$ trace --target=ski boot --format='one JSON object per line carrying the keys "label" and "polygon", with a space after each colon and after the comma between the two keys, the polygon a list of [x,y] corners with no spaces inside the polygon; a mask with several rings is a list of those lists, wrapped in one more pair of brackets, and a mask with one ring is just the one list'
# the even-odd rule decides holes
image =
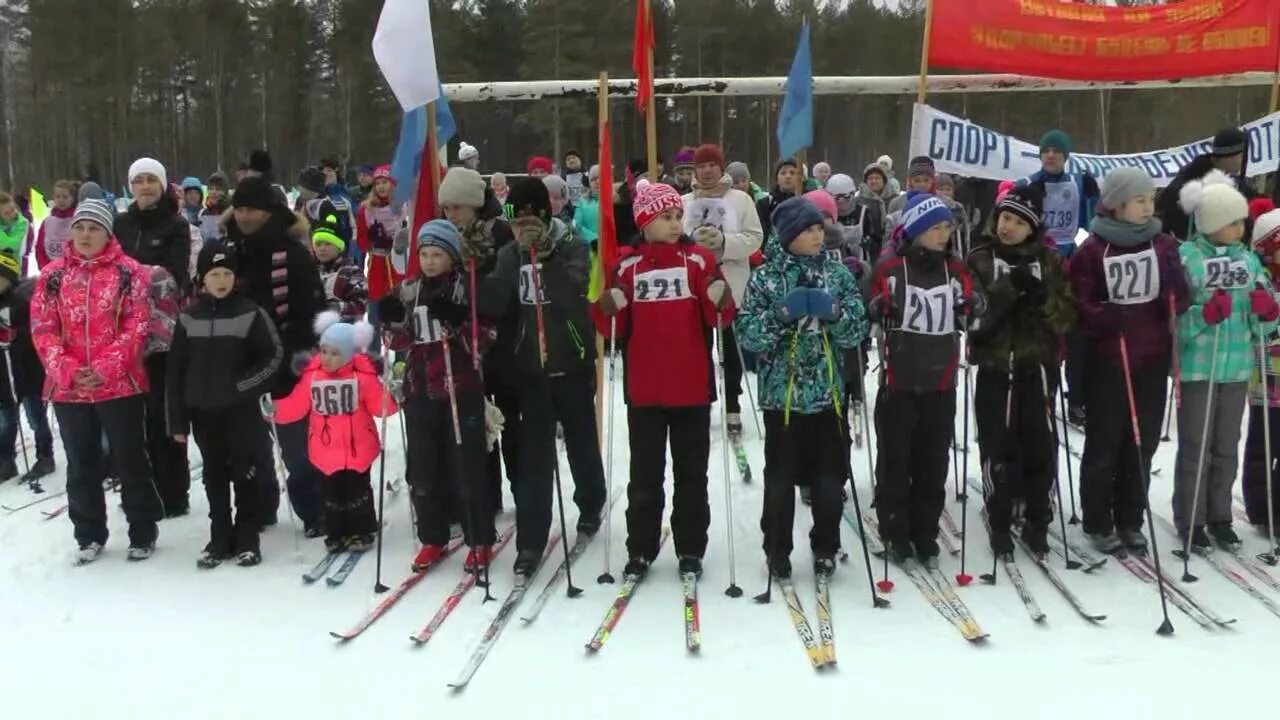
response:
{"label": "ski boot", "polygon": [[0,461],[0,484],[17,477],[19,473],[17,466],[13,459]]}
{"label": "ski boot", "polygon": [[767,560],[768,571],[773,578],[780,580],[786,580],[791,578],[792,574],[792,565],[789,557],[785,556],[775,556]]}
{"label": "ski boot", "polygon": [[51,456],[37,457],[37,462],[21,478],[23,482],[29,483],[54,473],[56,470],[56,465],[54,460]]}
{"label": "ski boot", "polygon": [[230,553],[218,550],[211,546],[206,546],[197,560],[197,567],[201,569],[211,569],[217,567],[223,562],[231,557]]}
{"label": "ski boot", "polygon": [[735,440],[741,438],[743,427],[741,416],[739,412],[727,412],[726,417],[727,431],[730,437]]}
{"label": "ski boot", "polygon": [[334,553],[343,552],[346,548],[346,538],[334,538],[326,537],[324,543],[327,552]]}
{"label": "ski boot", "polygon": [[76,565],[86,565],[98,559],[101,555],[103,551],[103,544],[95,542],[91,542],[86,544],[81,545],[75,555],[74,561]]}
{"label": "ski boot", "polygon": [[493,557],[493,548],[489,546],[471,548],[464,561],[464,570],[468,572],[473,572],[490,564]]}
{"label": "ski boot", "polygon": [[993,529],[990,538],[990,543],[993,553],[1002,560],[1007,559],[1011,559],[1014,553],[1014,544],[1011,535],[1008,531],[999,531]]}
{"label": "ski boot", "polygon": [[258,565],[262,562],[262,557],[260,552],[256,550],[246,550],[239,553],[237,557],[237,565],[241,567],[250,567]]}
{"label": "ski boot", "polygon": [[1141,555],[1145,554],[1148,550],[1147,540],[1140,529],[1120,529],[1117,533],[1121,542],[1127,550],[1136,554]]}
{"label": "ski boot", "polygon": [[516,575],[521,576],[526,582],[532,577],[539,567],[541,560],[541,551],[537,550],[520,550],[517,555],[514,565],[514,571]]}
{"label": "ski boot", "polygon": [[594,537],[601,527],[601,516],[599,512],[592,514],[584,514],[580,516],[577,522],[577,532],[588,537]]}
{"label": "ski boot", "polygon": [[624,569],[623,573],[625,578],[629,578],[642,579],[647,573],[651,563],[647,559],[640,557],[634,557],[629,560]]}
{"label": "ski boot", "polygon": [[414,572],[422,572],[435,563],[442,557],[445,549],[445,545],[424,545],[415,556],[411,562],[411,567]]}
{"label": "ski boot", "polygon": [[918,562],[928,570],[936,570],[939,566],[938,558],[940,549],[936,539],[931,538],[922,540],[914,542]]}
{"label": "ski boot", "polygon": [[693,574],[700,579],[703,571],[702,559],[695,556],[681,556],[678,563],[679,573],[682,575],[689,573]]}
{"label": "ski boot", "polygon": [[376,535],[371,533],[348,536],[345,540],[345,546],[348,551],[357,553],[366,552],[374,548],[376,543]]}
{"label": "ski boot", "polygon": [[127,552],[127,558],[129,561],[138,562],[149,559],[155,554],[155,543],[147,544],[131,544]]}
{"label": "ski boot", "polygon": [[1050,552],[1050,549],[1047,538],[1047,527],[1041,524],[1028,522],[1022,530],[1021,537],[1036,558],[1042,562],[1046,559]]}
{"label": "ski boot", "polygon": [[1211,523],[1207,526],[1208,534],[1218,546],[1229,552],[1235,552],[1241,549],[1243,544],[1240,538],[1234,531],[1230,522],[1223,523]]}
{"label": "ski boot", "polygon": [[1104,554],[1113,555],[1121,551],[1125,548],[1125,544],[1119,536],[1113,532],[1106,533],[1085,533],[1095,550]]}
{"label": "ski boot", "polygon": [[[1192,552],[1199,554],[1205,554],[1212,549],[1212,544],[1205,530],[1204,526],[1196,526],[1190,534],[1190,548]],[[1187,547],[1188,541],[1188,532],[1179,532],[1180,552]]]}
{"label": "ski boot", "polygon": [[818,556],[814,558],[814,574],[819,578],[829,578],[834,575],[837,565],[834,556]]}
{"label": "ski boot", "polygon": [[909,541],[903,540],[888,540],[885,544],[891,560],[897,563],[902,564],[914,556],[914,552]]}

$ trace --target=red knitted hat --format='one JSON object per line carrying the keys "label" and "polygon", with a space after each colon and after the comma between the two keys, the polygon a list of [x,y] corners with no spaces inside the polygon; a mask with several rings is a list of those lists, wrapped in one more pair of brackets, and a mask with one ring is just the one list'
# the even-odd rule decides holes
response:
{"label": "red knitted hat", "polygon": [[722,169],[725,167],[725,159],[723,153],[719,147],[713,144],[703,144],[696,149],[694,156],[694,160],[695,164],[714,163]]}
{"label": "red knitted hat", "polygon": [[541,156],[534,156],[528,161],[526,171],[528,174],[532,174],[536,170],[543,170],[548,176],[554,172],[553,162],[550,157]]}
{"label": "red knitted hat", "polygon": [[669,210],[683,208],[683,203],[680,194],[672,187],[664,183],[650,183],[641,179],[636,186],[636,193],[633,203],[633,216],[638,230],[642,230],[656,218]]}

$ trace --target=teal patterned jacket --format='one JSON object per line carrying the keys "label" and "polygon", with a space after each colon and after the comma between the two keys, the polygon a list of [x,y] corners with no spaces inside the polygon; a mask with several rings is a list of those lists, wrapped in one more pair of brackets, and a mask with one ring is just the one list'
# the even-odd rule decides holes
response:
{"label": "teal patterned jacket", "polygon": [[[1217,246],[1198,233],[1193,239],[1180,245],[1179,252],[1188,278],[1191,306],[1178,320],[1177,327],[1181,367],[1181,380],[1185,382],[1209,381],[1211,369],[1216,383],[1248,382],[1255,369],[1258,339],[1269,336],[1276,326],[1276,322],[1263,322],[1251,312],[1249,294],[1260,283],[1263,288],[1271,288],[1271,281],[1258,256],[1243,245]],[[1203,316],[1204,306],[1214,292],[1216,286],[1226,288],[1232,297],[1232,315],[1218,325],[1218,352],[1214,363],[1214,346],[1215,326],[1207,325]]]}
{"label": "teal patterned jacket", "polygon": [[[811,257],[800,257],[787,252],[777,252],[751,275],[743,307],[735,324],[738,342],[743,349],[759,354],[757,365],[760,407],[764,409],[816,414],[836,405],[835,397],[843,398],[843,350],[857,348],[867,335],[868,327],[864,305],[854,277],[841,263],[822,254]],[[787,295],[796,288],[824,288],[834,297],[838,317],[832,322],[821,322],[809,316],[790,323],[784,320],[780,307]]]}

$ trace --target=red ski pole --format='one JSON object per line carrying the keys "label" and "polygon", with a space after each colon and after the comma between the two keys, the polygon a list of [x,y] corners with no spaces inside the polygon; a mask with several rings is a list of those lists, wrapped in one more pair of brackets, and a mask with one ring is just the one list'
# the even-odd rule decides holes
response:
{"label": "red ski pole", "polygon": [[469,301],[471,313],[471,351],[474,369],[479,372],[481,368],[478,343],[477,279],[476,263],[474,258],[468,258],[468,264],[470,295]]}

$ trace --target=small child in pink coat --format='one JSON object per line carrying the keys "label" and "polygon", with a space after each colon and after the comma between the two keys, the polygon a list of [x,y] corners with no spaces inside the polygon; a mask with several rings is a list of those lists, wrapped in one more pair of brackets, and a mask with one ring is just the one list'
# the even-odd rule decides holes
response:
{"label": "small child in pink coat", "polygon": [[319,314],[315,322],[320,351],[307,365],[299,382],[290,395],[277,403],[275,423],[288,424],[309,416],[308,451],[310,462],[323,474],[327,529],[326,548],[331,552],[345,551],[362,552],[372,548],[377,529],[370,475],[370,470],[382,447],[376,420],[398,412],[397,404],[384,387],[369,356],[363,352],[372,340],[373,328],[366,322],[352,324],[337,322],[339,316],[332,311]]}

